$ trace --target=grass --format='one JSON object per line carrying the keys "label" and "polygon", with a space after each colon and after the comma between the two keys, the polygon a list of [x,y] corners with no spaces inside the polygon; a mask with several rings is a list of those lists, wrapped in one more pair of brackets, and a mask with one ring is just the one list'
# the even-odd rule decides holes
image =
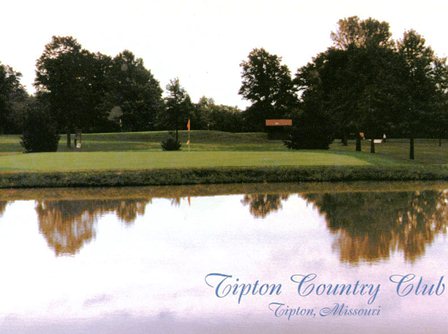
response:
{"label": "grass", "polygon": [[[217,131],[207,131],[200,130],[191,132],[191,140],[192,144],[190,148],[193,151],[218,151],[223,150],[228,151],[263,150],[261,151],[282,150],[286,150],[280,141],[269,141],[265,133],[229,133]],[[152,132],[112,133],[84,134],[82,152],[115,151],[161,151],[160,142],[168,136],[168,131],[156,131]],[[0,136],[0,152],[19,152],[24,151],[20,145],[20,136],[14,135],[8,135],[4,136]],[[61,136],[59,151],[61,152],[70,151],[66,148],[65,141],[65,136]],[[183,144],[187,141],[188,135],[186,131],[179,131],[179,139]]]}
{"label": "grass", "polygon": [[[376,153],[374,154],[369,153],[370,151],[370,142],[366,141],[362,142],[362,152],[363,152],[371,156],[373,155],[378,157],[385,158],[399,164],[421,164],[425,165],[440,164],[448,164],[448,144],[446,140],[441,144],[443,145],[439,147],[437,139],[415,139],[415,160],[413,161],[409,160],[409,139],[392,139],[384,143],[375,145]],[[331,152],[354,152],[355,142],[349,142],[349,146],[343,146],[336,140],[331,147]]]}
{"label": "grass", "polygon": [[[370,147],[369,142],[363,142],[363,152],[354,152],[354,142],[349,142],[349,146],[343,146],[336,140],[328,151],[288,151],[281,141],[269,141],[264,133],[251,133],[235,134],[216,131],[191,131],[191,148],[184,147],[182,152],[161,152],[160,141],[167,137],[167,132],[148,132],[97,134],[84,134],[82,151],[68,151],[64,144],[65,136],[61,138],[60,151],[56,153],[23,154],[19,136],[0,136],[0,187],[41,186],[136,185],[202,183],[259,182],[361,180],[373,180],[448,179],[448,143],[438,147],[438,140],[418,139],[415,146],[416,160],[412,161],[408,159],[409,144],[407,140],[390,140],[386,143],[376,145],[376,154],[369,154]],[[180,140],[185,143],[187,136],[186,131],[180,131]]]}
{"label": "grass", "polygon": [[267,167],[290,166],[361,166],[370,164],[365,161],[349,155],[335,154],[324,152],[244,152],[208,151],[200,152],[196,151],[188,152],[131,152],[73,152],[24,154],[0,156],[0,171],[9,172],[15,171],[28,172],[65,172],[74,171],[129,170],[159,169],[170,168],[201,168],[224,167]]}

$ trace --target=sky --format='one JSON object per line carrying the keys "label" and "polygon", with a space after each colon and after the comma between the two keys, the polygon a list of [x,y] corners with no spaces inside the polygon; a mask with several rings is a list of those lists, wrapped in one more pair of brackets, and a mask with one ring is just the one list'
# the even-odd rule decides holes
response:
{"label": "sky", "polygon": [[364,1],[358,0],[195,0],[80,0],[74,1],[52,0],[17,0],[3,2],[0,6],[0,62],[11,66],[23,75],[22,82],[30,93],[34,93],[35,64],[53,35],[74,37],[87,50],[114,56],[127,48],[144,61],[164,90],[170,80],[177,77],[195,103],[202,96],[213,98],[216,103],[244,107],[248,105],[238,93],[241,82],[241,71],[240,64],[254,48],[265,48],[268,52],[279,55],[293,74],[316,55],[331,45],[330,32],[336,30],[338,19],[356,15],[363,19],[370,17],[389,23],[395,40],[402,37],[404,30],[413,29],[425,37],[428,45],[432,46],[438,56],[448,56],[448,46],[446,42],[448,1],[438,0],[415,1],[389,0]]}

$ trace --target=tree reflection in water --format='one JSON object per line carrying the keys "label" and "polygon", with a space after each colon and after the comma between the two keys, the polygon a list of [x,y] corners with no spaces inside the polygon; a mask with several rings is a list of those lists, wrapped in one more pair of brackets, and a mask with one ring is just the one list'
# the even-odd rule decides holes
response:
{"label": "tree reflection in water", "polygon": [[244,205],[249,205],[250,212],[254,217],[259,218],[265,218],[269,213],[277,211],[282,208],[282,200],[287,200],[289,196],[288,194],[246,194],[241,202]]}
{"label": "tree reflection in water", "polygon": [[[427,245],[430,245],[439,234],[446,233],[448,217],[448,191],[431,190],[429,191],[399,192],[348,192],[308,194],[299,194],[307,201],[314,204],[321,214],[325,215],[329,231],[337,237],[334,246],[339,252],[341,261],[356,264],[363,261],[374,262],[388,258],[395,252],[403,253],[405,260],[411,262],[424,255]],[[40,232],[44,235],[49,245],[57,255],[76,254],[84,245],[95,237],[96,220],[105,213],[114,213],[122,221],[128,224],[134,222],[138,215],[144,215],[146,205],[152,198],[139,199],[93,200],[64,200],[56,201],[42,200],[37,202],[36,209],[38,215]],[[241,203],[249,208],[251,214],[256,218],[266,218],[270,213],[280,210],[283,202],[290,196],[286,193],[256,193],[244,195]],[[178,207],[184,197],[176,195],[169,198],[173,206]],[[8,202],[0,202],[0,215],[5,209]]]}
{"label": "tree reflection in water", "polygon": [[95,228],[97,219],[103,215],[109,213],[115,213],[120,220],[126,224],[130,224],[134,222],[138,215],[144,215],[146,204],[151,200],[75,200],[53,201],[38,201],[36,207],[39,223],[39,230],[45,237],[50,248],[54,250],[57,256],[64,255],[74,255],[87,243],[94,238],[96,233]]}
{"label": "tree reflection in water", "polygon": [[181,203],[181,197],[174,197],[170,199],[171,203],[172,206],[176,207],[180,207]]}
{"label": "tree reflection in water", "polygon": [[321,213],[325,215],[328,227],[331,232],[337,235],[336,246],[339,250],[341,261],[356,264],[362,261],[373,262],[383,259],[388,259],[394,251],[403,252],[406,261],[413,262],[419,257],[424,255],[426,246],[432,243],[437,235],[447,231],[448,208],[448,191],[424,191],[422,192],[394,192],[380,193],[376,192],[356,193],[312,194],[302,195],[307,201],[313,203]]}
{"label": "tree reflection in water", "polygon": [[3,215],[8,204],[8,201],[0,201],[0,218]]}

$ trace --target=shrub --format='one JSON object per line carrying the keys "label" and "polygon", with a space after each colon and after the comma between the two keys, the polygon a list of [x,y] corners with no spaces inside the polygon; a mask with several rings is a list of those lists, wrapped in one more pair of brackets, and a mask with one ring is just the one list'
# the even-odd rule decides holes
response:
{"label": "shrub", "polygon": [[322,118],[318,119],[316,118],[304,117],[297,122],[288,135],[288,139],[283,142],[290,149],[329,149],[329,146],[333,140],[333,128],[328,122],[328,121]]}
{"label": "shrub", "polygon": [[180,150],[181,144],[180,142],[176,140],[173,136],[170,136],[161,142],[161,146],[164,151],[175,151]]}
{"label": "shrub", "polygon": [[26,153],[41,152],[53,152],[57,151],[59,141],[60,137],[57,131],[57,128],[54,123],[46,113],[37,109],[33,109],[28,112],[25,120],[23,133],[21,137],[21,144],[24,148]]}

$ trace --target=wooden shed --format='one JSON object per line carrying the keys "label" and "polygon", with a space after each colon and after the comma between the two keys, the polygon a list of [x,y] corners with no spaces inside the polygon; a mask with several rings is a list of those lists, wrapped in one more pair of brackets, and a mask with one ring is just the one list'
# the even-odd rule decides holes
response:
{"label": "wooden shed", "polygon": [[266,119],[265,122],[265,127],[266,131],[268,134],[268,139],[273,139],[271,140],[278,139],[287,139],[288,134],[289,130],[292,126],[292,119]]}

